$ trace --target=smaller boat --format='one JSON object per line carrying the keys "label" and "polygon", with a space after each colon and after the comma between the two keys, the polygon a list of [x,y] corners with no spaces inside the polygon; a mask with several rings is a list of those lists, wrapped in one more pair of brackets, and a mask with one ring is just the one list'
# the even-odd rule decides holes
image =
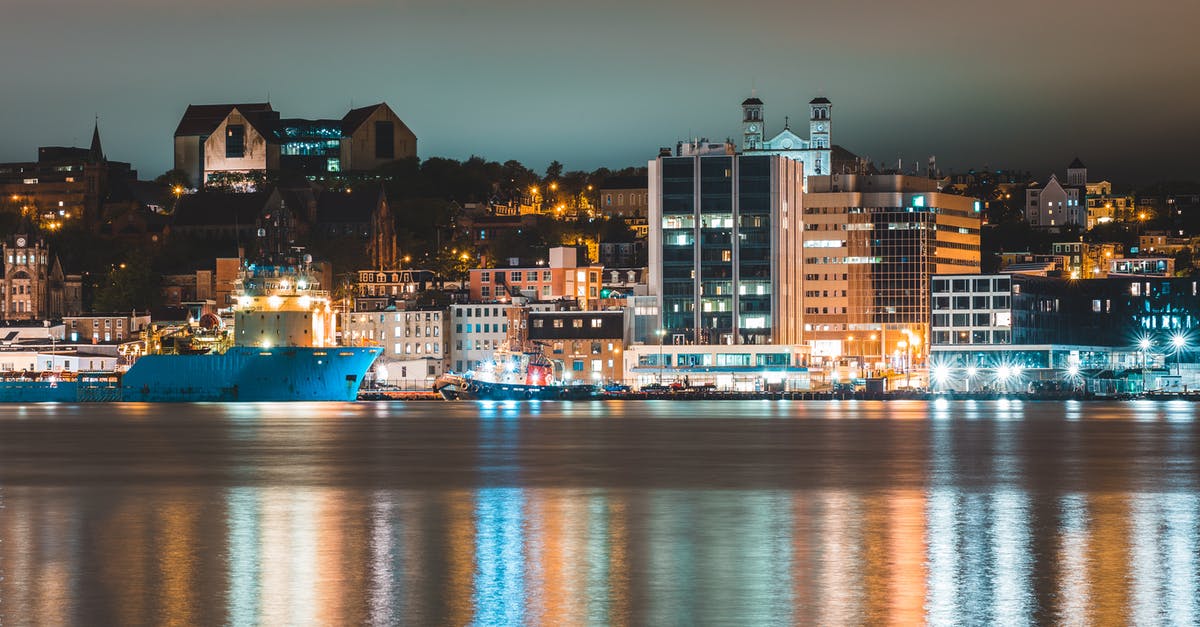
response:
{"label": "smaller boat", "polygon": [[436,379],[432,388],[446,400],[585,400],[599,396],[599,389],[596,385],[568,380],[562,375],[563,369],[561,362],[551,361],[540,352],[521,352],[501,351],[496,353],[495,358],[478,371],[470,371],[463,373],[445,373]]}

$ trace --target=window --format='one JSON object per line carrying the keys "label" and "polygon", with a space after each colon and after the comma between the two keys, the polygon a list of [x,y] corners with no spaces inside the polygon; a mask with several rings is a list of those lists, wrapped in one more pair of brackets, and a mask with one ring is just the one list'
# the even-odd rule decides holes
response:
{"label": "window", "polygon": [[377,121],[375,124],[375,157],[378,159],[394,159],[394,132],[393,123],[389,121]]}
{"label": "window", "polygon": [[554,320],[553,321],[553,327],[556,328],[563,328],[563,320],[561,319],[556,319]]}
{"label": "window", "polygon": [[580,317],[576,319],[572,320],[573,326],[573,328],[583,328],[583,321]]}
{"label": "window", "polygon": [[602,319],[597,318],[593,318],[592,320],[591,318],[591,327],[594,328],[601,328],[602,326]]}
{"label": "window", "polygon": [[244,125],[235,125],[231,124],[226,126],[226,158],[243,158],[245,151],[245,129]]}
{"label": "window", "polygon": [[574,360],[572,363],[572,370],[576,372],[584,372],[584,360]]}

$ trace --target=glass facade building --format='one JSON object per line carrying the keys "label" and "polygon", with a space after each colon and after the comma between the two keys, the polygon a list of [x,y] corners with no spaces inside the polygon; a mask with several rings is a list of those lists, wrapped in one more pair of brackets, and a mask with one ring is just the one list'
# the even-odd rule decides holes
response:
{"label": "glass facade building", "polygon": [[975,199],[940,192],[934,179],[899,175],[840,175],[808,177],[809,192],[804,195],[803,284],[803,338],[812,348],[814,358],[835,360],[848,356],[867,363],[893,362],[920,363],[930,336],[930,276],[940,273],[977,273],[980,266],[980,202]]}
{"label": "glass facade building", "polygon": [[650,282],[661,298],[661,327],[668,344],[762,344],[794,341],[798,321],[787,304],[789,294],[795,302],[796,247],[788,235],[798,233],[803,181],[803,165],[779,156],[744,156],[722,153],[664,156],[650,163],[651,178],[650,226]]}
{"label": "glass facade building", "polygon": [[932,339],[934,345],[1049,344],[1133,347],[1145,338],[1155,347],[1168,350],[1172,337],[1184,336],[1193,347],[1200,338],[1200,283],[1195,278],[1148,278],[1118,277],[1079,280],[1021,275],[934,276],[931,282],[933,296]]}

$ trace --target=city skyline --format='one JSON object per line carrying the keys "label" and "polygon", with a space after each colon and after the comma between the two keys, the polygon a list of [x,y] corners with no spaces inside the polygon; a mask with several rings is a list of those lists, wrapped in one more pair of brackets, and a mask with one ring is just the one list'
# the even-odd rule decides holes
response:
{"label": "city skyline", "polygon": [[[200,6],[165,7],[140,0],[118,0],[99,8],[77,0],[46,4],[19,0],[10,4],[0,34],[0,55],[38,60],[10,70],[7,91],[25,96],[0,103],[7,128],[0,161],[27,161],[43,145],[86,145],[97,114],[109,157],[130,161],[148,179],[171,168],[171,133],[187,104],[270,100],[280,109],[311,118],[339,115],[350,107],[386,101],[418,136],[421,157],[519,159],[540,172],[553,159],[573,170],[642,165],[662,147],[695,137],[738,140],[741,101],[754,90],[765,102],[766,127],[772,132],[805,119],[807,100],[823,94],[836,106],[837,144],[877,163],[921,165],[933,154],[944,172],[989,167],[1028,170],[1040,181],[1078,155],[1098,177],[1132,184],[1191,177],[1196,164],[1188,149],[1200,136],[1186,108],[1200,91],[1200,56],[1186,54],[1186,26],[1200,18],[1200,7],[1164,2],[1101,9],[1075,1],[1047,7],[1022,0],[984,14],[960,16],[949,3],[933,2],[917,9],[880,6],[863,18],[861,8],[763,3],[749,9],[712,3],[668,3],[648,8],[626,3],[533,11],[533,6],[411,3],[401,8],[367,0],[332,7],[313,1],[236,3],[220,0]],[[74,44],[69,51],[42,49],[46,32]],[[1120,36],[1067,38],[1061,25],[1073,33],[1111,32],[1120,23]]]}

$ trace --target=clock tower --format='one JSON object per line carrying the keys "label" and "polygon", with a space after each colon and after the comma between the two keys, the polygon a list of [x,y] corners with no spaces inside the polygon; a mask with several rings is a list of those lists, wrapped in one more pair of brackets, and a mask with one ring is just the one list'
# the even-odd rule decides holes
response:
{"label": "clock tower", "polygon": [[763,145],[763,102],[753,95],[742,102],[743,116],[743,142],[742,147],[743,151],[748,151],[761,149]]}
{"label": "clock tower", "polygon": [[810,101],[810,131],[809,142],[810,148],[817,154],[813,164],[814,174],[831,174],[831,112],[832,104],[830,100],[824,97],[817,97]]}

